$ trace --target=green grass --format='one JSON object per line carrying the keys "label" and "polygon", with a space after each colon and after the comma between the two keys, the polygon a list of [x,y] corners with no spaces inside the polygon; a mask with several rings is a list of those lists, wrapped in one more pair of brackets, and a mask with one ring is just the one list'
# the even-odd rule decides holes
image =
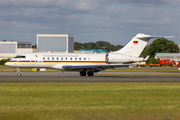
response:
{"label": "green grass", "polygon": [[69,82],[59,83],[43,83],[33,82],[31,83],[26,82],[22,83],[0,83],[0,119],[3,120],[29,120],[45,120],[53,120],[66,119],[70,120],[72,119],[76,120],[83,119],[94,119],[92,120],[101,119],[110,120],[117,119],[124,119],[122,120],[137,119],[143,120],[145,119],[150,120],[152,119],[157,120],[162,119],[166,120],[176,119],[180,119],[180,83],[73,83]]}

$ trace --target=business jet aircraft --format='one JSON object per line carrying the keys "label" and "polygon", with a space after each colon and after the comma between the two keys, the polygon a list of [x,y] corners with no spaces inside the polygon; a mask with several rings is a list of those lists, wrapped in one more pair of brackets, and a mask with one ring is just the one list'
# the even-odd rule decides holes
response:
{"label": "business jet aircraft", "polygon": [[17,68],[18,70],[17,76],[21,76],[20,68],[51,68],[64,71],[79,71],[80,75],[85,77],[87,72],[88,76],[93,76],[94,72],[98,72],[102,70],[111,68],[120,67],[127,67],[133,64],[127,64],[129,63],[141,61],[144,59],[139,57],[144,48],[147,44],[150,39],[157,38],[163,38],[161,37],[147,35],[140,33],[139,33],[125,46],[121,49],[117,51],[109,53],[95,53],[91,54],[79,53],[27,53],[21,54],[17,56],[9,61],[5,63],[5,65]]}

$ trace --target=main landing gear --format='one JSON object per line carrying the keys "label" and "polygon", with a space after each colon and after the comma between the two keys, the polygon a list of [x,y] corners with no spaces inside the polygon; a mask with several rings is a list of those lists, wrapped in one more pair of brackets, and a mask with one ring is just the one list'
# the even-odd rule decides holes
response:
{"label": "main landing gear", "polygon": [[17,71],[17,76],[21,76],[21,72],[19,68],[17,68],[18,72]]}
{"label": "main landing gear", "polygon": [[93,76],[94,74],[94,72],[92,71],[87,71],[88,76]]}
{"label": "main landing gear", "polygon": [[86,76],[86,71],[80,71],[80,75],[82,76]]}
{"label": "main landing gear", "polygon": [[[87,75],[89,76],[93,76],[94,74],[94,72],[92,71],[87,71]],[[86,71],[81,71],[79,72],[81,76],[86,76]]]}

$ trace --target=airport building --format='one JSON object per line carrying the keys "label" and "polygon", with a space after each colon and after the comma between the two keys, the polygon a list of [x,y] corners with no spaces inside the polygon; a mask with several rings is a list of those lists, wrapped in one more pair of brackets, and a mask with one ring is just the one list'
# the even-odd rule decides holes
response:
{"label": "airport building", "polygon": [[74,52],[74,35],[64,34],[37,34],[37,52],[50,52],[48,51],[53,52]]}
{"label": "airport building", "polygon": [[33,49],[32,46],[33,45],[29,42],[8,42],[4,41],[0,42],[0,60],[3,59],[13,58],[14,57],[20,54],[24,53],[41,52],[48,52],[50,51],[55,53],[56,52],[74,52],[74,35],[64,34],[37,34],[37,49]]}
{"label": "airport building", "polygon": [[5,42],[0,42],[0,60],[3,59],[13,58],[14,57],[18,55],[19,54],[33,52],[32,45],[30,42],[9,42],[3,41]]}
{"label": "airport building", "polygon": [[168,60],[173,61],[171,60],[180,61],[180,53],[157,53],[155,56],[155,58],[160,58],[160,60]]}

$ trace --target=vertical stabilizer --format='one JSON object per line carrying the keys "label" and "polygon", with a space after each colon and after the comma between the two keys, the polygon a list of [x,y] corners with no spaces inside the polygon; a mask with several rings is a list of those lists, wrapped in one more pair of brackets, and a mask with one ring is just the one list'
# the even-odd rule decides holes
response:
{"label": "vertical stabilizer", "polygon": [[132,56],[137,57],[139,57],[141,53],[147,44],[150,39],[157,38],[164,38],[162,37],[147,35],[140,33],[138,34],[125,46],[121,49],[117,51],[113,52],[114,53],[119,53]]}

